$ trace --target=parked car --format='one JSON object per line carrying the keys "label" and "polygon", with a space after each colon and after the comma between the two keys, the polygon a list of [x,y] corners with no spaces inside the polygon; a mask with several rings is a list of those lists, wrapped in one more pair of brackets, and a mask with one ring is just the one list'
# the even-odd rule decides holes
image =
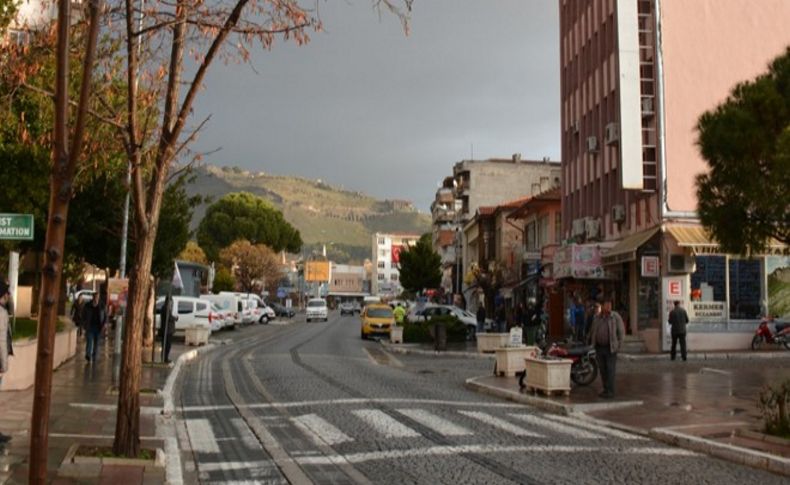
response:
{"label": "parked car", "polygon": [[219,293],[219,295],[228,295],[238,297],[238,310],[241,316],[241,323],[248,324],[259,320],[261,312],[256,310],[255,304],[249,297],[250,293],[234,292],[226,292],[224,291]]}
{"label": "parked car", "polygon": [[381,336],[385,335],[389,337],[391,329],[395,324],[394,314],[392,309],[389,305],[380,303],[366,305],[361,314],[361,338],[366,339],[371,336],[377,335]]}
{"label": "parked car", "polygon": [[315,298],[309,300],[307,304],[306,313],[306,318],[307,322],[311,322],[312,320],[321,319],[326,322],[328,319],[328,309],[327,304],[325,299],[321,298]]}
{"label": "parked car", "polygon": [[276,302],[271,302],[267,305],[274,310],[276,316],[283,317],[292,318],[296,313],[293,308],[286,307]]}
{"label": "parked car", "polygon": [[455,317],[465,325],[467,329],[467,340],[474,340],[476,335],[477,325],[476,316],[469,312],[453,305],[436,305],[433,304],[424,306],[422,309],[414,308],[407,317],[409,321],[416,322],[426,322],[437,316],[446,316],[450,315]]}
{"label": "parked car", "polygon": [[[182,296],[172,296],[175,312],[178,316],[175,327],[175,335],[183,337],[185,328],[195,326],[203,326],[211,328],[214,320],[221,318],[219,312],[213,311],[211,307],[211,302],[199,298]],[[155,325],[157,329],[161,326],[160,319],[160,315],[163,304],[164,305],[165,297],[160,297],[156,300],[155,307]]]}

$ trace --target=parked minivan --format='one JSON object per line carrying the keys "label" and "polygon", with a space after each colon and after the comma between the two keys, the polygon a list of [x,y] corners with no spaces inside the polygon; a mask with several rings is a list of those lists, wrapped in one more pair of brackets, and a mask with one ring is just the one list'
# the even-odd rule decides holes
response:
{"label": "parked minivan", "polygon": [[275,311],[268,307],[259,295],[253,293],[233,292],[220,292],[220,295],[233,295],[237,297],[246,305],[247,313],[244,323],[249,323],[256,322],[266,324],[270,320],[276,317]]}
{"label": "parked minivan", "polygon": [[211,302],[219,308],[226,316],[226,326],[232,328],[243,323],[242,316],[242,312],[240,308],[240,302],[237,296],[229,294],[221,294],[217,295],[211,294],[200,295],[200,298]]}
{"label": "parked minivan", "polygon": [[237,308],[241,318],[241,323],[248,324],[256,321],[254,308],[254,303],[247,297],[248,293],[222,291],[218,294],[237,297]]}
{"label": "parked minivan", "polygon": [[[217,320],[223,318],[217,309],[212,309],[212,303],[199,298],[183,296],[172,296],[174,312],[179,316],[175,326],[175,335],[183,337],[185,328],[195,326],[204,326],[210,328],[216,328]],[[157,329],[161,327],[160,318],[161,310],[166,297],[160,297],[156,300],[155,307],[155,325]]]}

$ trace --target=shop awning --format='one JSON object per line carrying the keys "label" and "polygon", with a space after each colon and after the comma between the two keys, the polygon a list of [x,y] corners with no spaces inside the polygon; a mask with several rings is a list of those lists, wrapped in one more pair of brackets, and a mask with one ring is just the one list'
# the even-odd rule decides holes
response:
{"label": "shop awning", "polygon": [[678,246],[691,248],[695,253],[700,251],[709,252],[718,248],[718,244],[701,225],[689,225],[671,224],[666,226],[667,231],[676,241]]}
{"label": "shop awning", "polygon": [[659,226],[651,229],[643,231],[627,236],[613,247],[601,258],[604,265],[611,265],[636,260],[636,254],[637,250],[654,236],[660,230]]}

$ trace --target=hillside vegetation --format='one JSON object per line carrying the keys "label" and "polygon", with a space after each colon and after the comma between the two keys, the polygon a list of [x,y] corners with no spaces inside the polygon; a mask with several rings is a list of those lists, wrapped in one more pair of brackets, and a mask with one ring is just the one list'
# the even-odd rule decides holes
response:
{"label": "hillside vegetation", "polygon": [[[286,220],[299,230],[306,245],[321,243],[332,243],[359,248],[356,254],[369,254],[372,234],[376,232],[404,232],[421,234],[430,231],[430,216],[416,211],[409,201],[378,200],[366,194],[336,188],[320,181],[290,176],[280,176],[226,167],[209,166],[195,168],[195,181],[188,186],[188,192],[210,197],[213,201],[230,192],[246,191],[267,199],[282,211]],[[207,203],[195,209],[191,227],[196,227],[204,215]],[[368,248],[366,253],[361,248]]]}

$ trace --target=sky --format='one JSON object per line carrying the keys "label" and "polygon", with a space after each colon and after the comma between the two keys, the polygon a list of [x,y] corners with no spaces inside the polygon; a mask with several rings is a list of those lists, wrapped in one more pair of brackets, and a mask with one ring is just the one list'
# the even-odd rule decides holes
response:
{"label": "sky", "polygon": [[210,164],[233,166],[280,175],[298,175],[382,198],[409,199],[421,210],[427,211],[441,180],[452,173],[452,164],[463,159],[507,158],[518,152],[526,159],[560,158],[559,35],[557,0],[414,0],[410,36],[406,36],[396,16],[374,11],[371,0],[330,0],[318,2],[325,32],[311,34],[311,43],[300,47],[279,42],[270,50],[254,49],[250,65],[216,63],[206,80],[205,90],[196,101],[194,119],[212,118],[193,148],[210,154],[203,160]]}

